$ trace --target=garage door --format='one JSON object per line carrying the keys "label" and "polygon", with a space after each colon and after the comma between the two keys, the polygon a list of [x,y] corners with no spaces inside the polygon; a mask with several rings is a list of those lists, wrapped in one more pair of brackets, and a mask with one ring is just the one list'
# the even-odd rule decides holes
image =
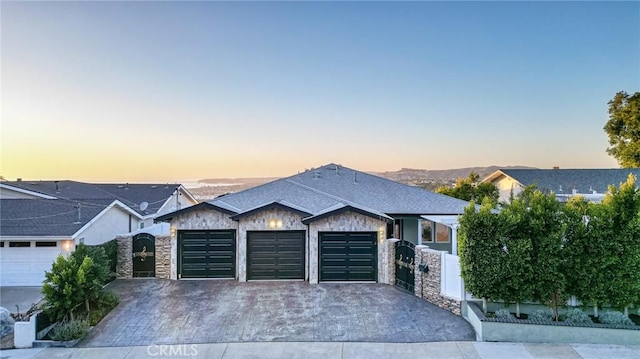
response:
{"label": "garage door", "polygon": [[235,278],[236,268],[236,249],[235,230],[224,230],[190,231],[179,231],[178,236],[179,248],[180,252],[178,256],[180,262],[178,265],[180,278]]}
{"label": "garage door", "polygon": [[377,281],[377,232],[321,232],[319,235],[319,250],[320,281]]}
{"label": "garage door", "polygon": [[253,280],[286,279],[304,279],[305,269],[305,231],[269,231],[267,232],[247,232],[247,247],[248,251],[247,256],[247,280]]}
{"label": "garage door", "polygon": [[45,278],[45,271],[51,271],[53,263],[61,252],[60,242],[15,242],[5,241],[0,249],[0,286],[42,286],[42,283]]}

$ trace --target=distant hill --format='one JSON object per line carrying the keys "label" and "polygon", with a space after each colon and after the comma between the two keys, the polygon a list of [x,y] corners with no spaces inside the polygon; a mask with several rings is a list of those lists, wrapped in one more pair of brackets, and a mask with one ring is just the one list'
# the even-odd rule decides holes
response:
{"label": "distant hill", "polygon": [[[458,177],[467,177],[472,171],[478,173],[482,179],[500,168],[515,169],[535,169],[535,167],[519,166],[489,166],[487,167],[473,167],[442,170],[411,169],[405,168],[396,171],[376,172],[370,172],[371,174],[383,177],[388,179],[407,184],[417,186],[430,190],[434,190],[438,187],[444,185],[453,185]],[[256,186],[278,179],[275,177],[268,177],[266,178],[211,178],[198,180],[198,182],[185,185],[196,198],[202,201],[209,200],[223,194],[241,191]]]}
{"label": "distant hill", "polygon": [[455,181],[457,178],[466,177],[472,172],[478,173],[481,179],[501,168],[512,169],[536,169],[535,167],[519,166],[489,166],[485,167],[473,167],[452,169],[440,170],[412,169],[404,168],[397,171],[391,171],[372,173],[373,174],[396,181],[410,184],[413,181],[436,180],[442,182]]}

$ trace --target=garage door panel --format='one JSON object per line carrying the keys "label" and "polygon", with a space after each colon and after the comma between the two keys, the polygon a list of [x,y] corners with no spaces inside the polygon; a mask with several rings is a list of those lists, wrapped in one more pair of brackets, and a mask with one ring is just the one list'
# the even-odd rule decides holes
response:
{"label": "garage door panel", "polygon": [[306,236],[304,231],[270,231],[266,232],[256,231],[247,232],[247,279],[252,280],[285,279],[304,279],[305,255],[305,238]]}
{"label": "garage door panel", "polygon": [[22,247],[12,248],[6,247],[0,248],[0,286],[42,286],[45,276],[45,271],[51,271],[53,263],[61,252],[59,244],[55,247]]}
{"label": "garage door panel", "polygon": [[205,230],[203,231],[180,231],[178,236],[180,253],[179,256],[180,262],[180,272],[181,278],[235,278],[236,266],[236,252],[235,230]]}
{"label": "garage door panel", "polygon": [[377,232],[321,232],[319,235],[319,251],[320,281],[377,281]]}

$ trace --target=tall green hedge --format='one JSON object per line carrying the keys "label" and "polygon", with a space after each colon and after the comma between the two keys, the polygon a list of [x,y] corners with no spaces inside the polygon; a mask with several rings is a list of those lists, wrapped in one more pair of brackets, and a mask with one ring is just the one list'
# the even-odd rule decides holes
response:
{"label": "tall green hedge", "polygon": [[619,188],[611,187],[610,192],[600,204],[589,203],[581,199],[573,199],[563,206],[556,201],[553,194],[545,194],[534,188],[528,188],[500,211],[494,210],[489,202],[485,202],[478,210],[472,202],[460,219],[460,237],[459,251],[462,275],[466,287],[474,296],[511,303],[529,300],[547,303],[556,307],[567,299],[570,295],[574,295],[585,304],[597,305],[608,304],[621,309],[633,304],[640,304],[640,192],[635,186],[635,177],[631,176]]}

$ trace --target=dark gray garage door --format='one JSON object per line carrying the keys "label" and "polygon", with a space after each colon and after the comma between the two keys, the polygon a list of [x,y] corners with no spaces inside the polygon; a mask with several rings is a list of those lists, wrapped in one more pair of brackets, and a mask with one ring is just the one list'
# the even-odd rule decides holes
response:
{"label": "dark gray garage door", "polygon": [[235,278],[236,268],[236,249],[235,230],[211,230],[207,231],[191,230],[178,232],[179,251],[178,256],[179,261],[178,265],[180,278]]}
{"label": "dark gray garage door", "polygon": [[377,232],[321,232],[319,235],[319,247],[320,281],[377,281]]}
{"label": "dark gray garage door", "polygon": [[263,232],[255,231],[247,232],[247,248],[248,252],[247,257],[247,280],[282,279],[304,279],[305,269],[305,231],[267,231]]}

